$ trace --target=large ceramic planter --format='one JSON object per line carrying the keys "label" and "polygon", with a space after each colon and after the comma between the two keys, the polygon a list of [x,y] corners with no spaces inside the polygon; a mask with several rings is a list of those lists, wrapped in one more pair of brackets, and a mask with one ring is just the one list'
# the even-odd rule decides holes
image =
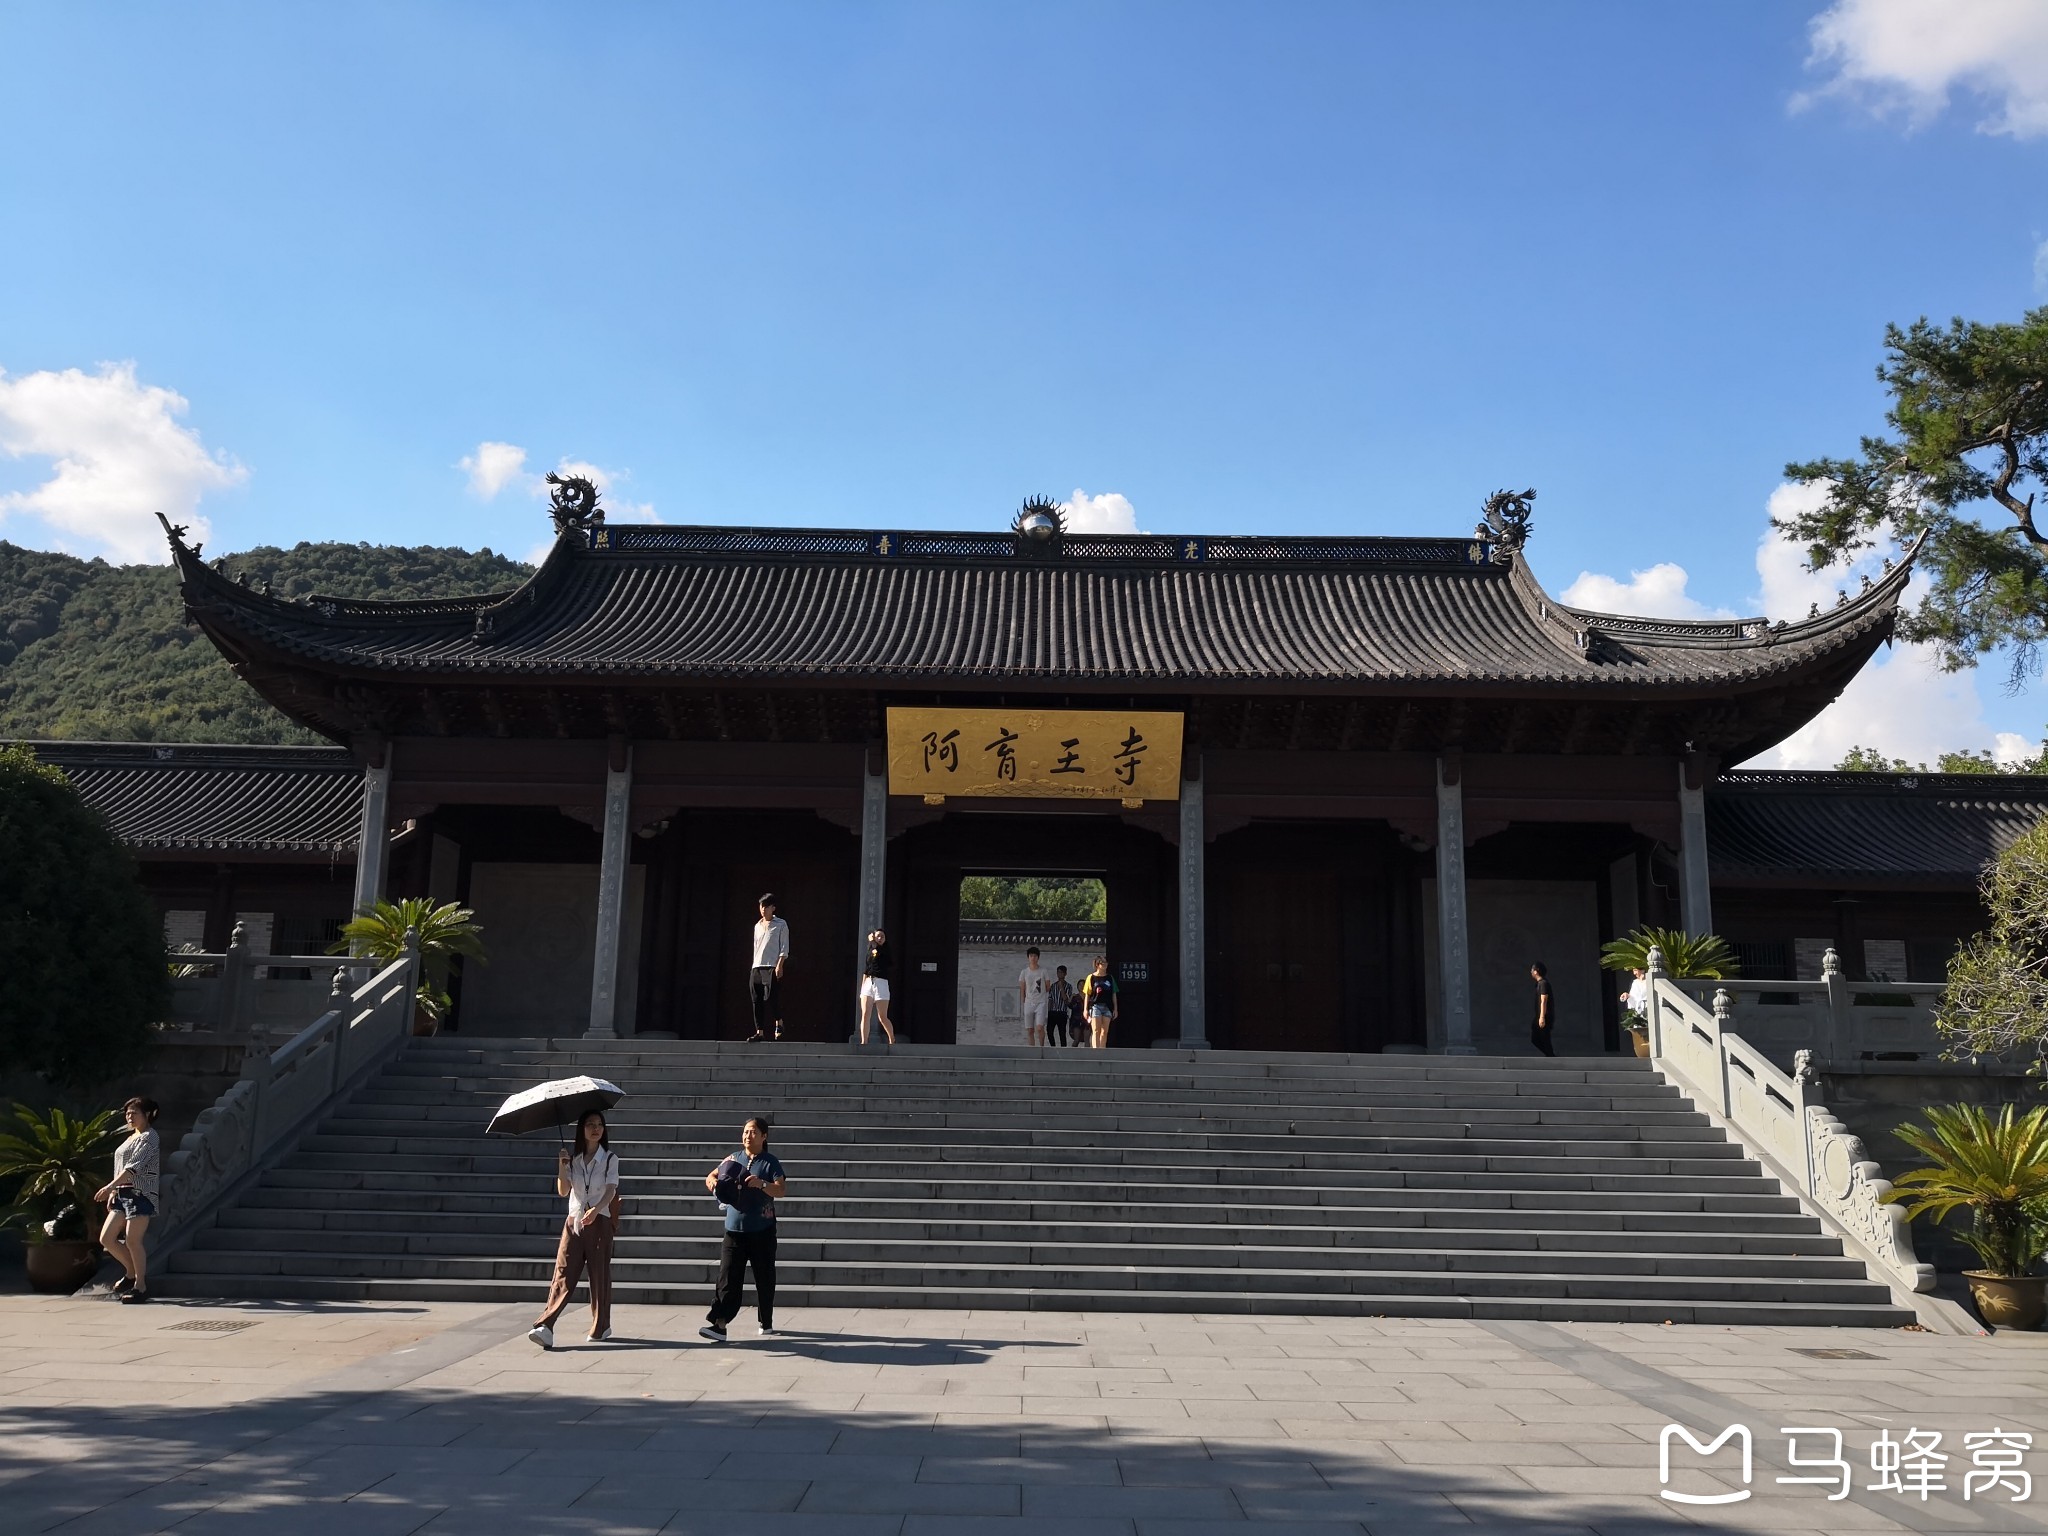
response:
{"label": "large ceramic planter", "polygon": [[80,1240],[50,1240],[25,1246],[25,1268],[32,1289],[40,1293],[71,1294],[85,1284],[98,1268],[99,1252],[91,1242]]}
{"label": "large ceramic planter", "polygon": [[1651,1054],[1650,1042],[1648,1034],[1629,1031],[1635,1057],[1647,1059]]}
{"label": "large ceramic planter", "polygon": [[2048,1313],[2048,1276],[2001,1276],[1982,1271],[1964,1271],[1982,1321],[1995,1327],[2024,1331],[2039,1329]]}

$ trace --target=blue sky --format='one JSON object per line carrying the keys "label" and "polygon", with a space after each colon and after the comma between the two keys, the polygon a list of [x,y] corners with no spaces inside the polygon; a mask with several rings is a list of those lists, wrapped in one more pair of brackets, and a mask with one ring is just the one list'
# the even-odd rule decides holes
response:
{"label": "blue sky", "polygon": [[[1171,4],[95,6],[17,4],[0,13],[0,204],[14,233],[0,252],[0,538],[111,555],[154,553],[145,502],[205,522],[212,550],[327,537],[531,549],[548,530],[531,477],[565,460],[602,469],[614,504],[668,521],[992,527],[1027,493],[1085,494],[1092,515],[1159,530],[1462,533],[1495,487],[1539,488],[1533,564],[1550,589],[1676,612],[1797,607],[1822,588],[1757,555],[1786,460],[1851,449],[1882,412],[1873,373],[1883,324],[1923,313],[2009,319],[2041,300],[2048,224],[2048,32],[1991,0],[1752,4]],[[2042,692],[1915,675],[1840,706],[1846,736],[1921,752],[2042,730]]]}

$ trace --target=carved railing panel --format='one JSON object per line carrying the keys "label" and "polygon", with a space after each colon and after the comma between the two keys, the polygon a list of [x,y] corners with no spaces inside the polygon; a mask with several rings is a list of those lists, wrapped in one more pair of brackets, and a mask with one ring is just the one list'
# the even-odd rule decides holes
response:
{"label": "carved railing panel", "polygon": [[1726,988],[1717,989],[1711,1010],[1663,972],[1662,953],[1652,950],[1649,967],[1651,1046],[1656,1065],[1695,1100],[1721,1117],[1747,1149],[1810,1201],[1847,1245],[1895,1286],[1921,1293],[1935,1289],[1933,1267],[1918,1260],[1909,1224],[1900,1209],[1882,1203],[1891,1186],[1865,1148],[1822,1104],[1809,1102],[1813,1052],[1800,1051],[1794,1074],[1788,1074],[1732,1028],[1733,1003]]}

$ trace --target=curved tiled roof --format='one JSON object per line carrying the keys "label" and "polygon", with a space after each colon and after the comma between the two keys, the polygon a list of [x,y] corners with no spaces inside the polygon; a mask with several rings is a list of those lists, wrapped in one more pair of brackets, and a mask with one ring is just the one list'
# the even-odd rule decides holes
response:
{"label": "curved tiled roof", "polygon": [[1035,559],[1006,537],[716,529],[603,528],[564,535],[534,579],[513,593],[421,605],[320,599],[289,603],[236,585],[174,540],[189,611],[232,652],[259,651],[346,672],[471,678],[822,681],[892,685],[968,680],[1408,690],[1532,685],[1563,691],[1718,691],[1736,683],[1764,682],[1875,647],[1889,632],[1905,569],[1833,612],[1798,624],[1629,620],[1570,609],[1547,597],[1517,559],[1496,562],[1486,544],[1455,540],[1090,538]]}
{"label": "curved tiled roof", "polygon": [[301,853],[354,858],[360,831],[363,779],[349,753],[342,749],[106,743],[31,742],[38,758],[62,768],[88,804],[101,812],[128,847],[149,851]]}
{"label": "curved tiled roof", "polygon": [[1990,860],[2048,813],[2048,778],[2015,775],[1752,772],[1726,774],[1708,793],[1707,816],[1711,868],[1715,881],[1754,878],[1816,881],[1908,879],[1972,885]]}

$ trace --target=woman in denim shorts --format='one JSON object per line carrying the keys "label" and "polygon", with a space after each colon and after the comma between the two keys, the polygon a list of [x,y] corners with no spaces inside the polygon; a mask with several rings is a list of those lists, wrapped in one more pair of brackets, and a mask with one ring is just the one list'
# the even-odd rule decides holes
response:
{"label": "woman in denim shorts", "polygon": [[100,1235],[101,1246],[122,1265],[126,1273],[113,1288],[122,1304],[147,1301],[145,1235],[157,1208],[161,1164],[159,1138],[152,1125],[160,1110],[154,1100],[134,1096],[124,1106],[124,1118],[132,1134],[115,1150],[113,1179],[93,1196],[110,1207]]}

